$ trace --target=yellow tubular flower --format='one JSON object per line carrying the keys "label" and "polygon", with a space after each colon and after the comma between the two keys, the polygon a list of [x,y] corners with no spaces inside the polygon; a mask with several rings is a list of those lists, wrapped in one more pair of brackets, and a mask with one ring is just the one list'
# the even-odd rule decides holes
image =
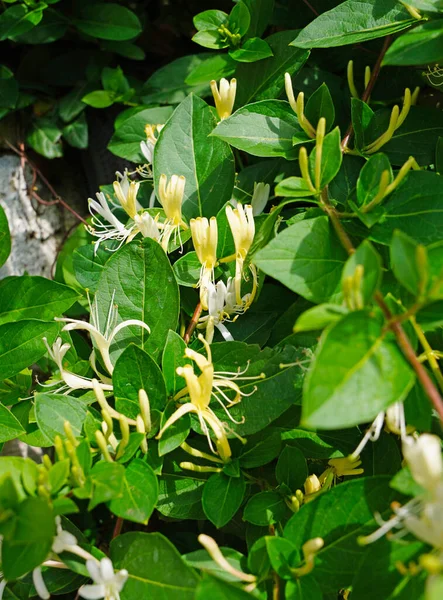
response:
{"label": "yellow tubular flower", "polygon": [[241,281],[243,273],[243,267],[244,261],[253,241],[255,233],[255,225],[252,206],[248,205],[244,206],[244,208],[239,202],[234,210],[229,204],[226,208],[226,214],[234,241],[236,252],[236,270],[235,281],[236,301],[238,305],[242,304],[241,289]]}
{"label": "yellow tubular flower", "polygon": [[217,112],[221,120],[227,118],[231,115],[235,101],[237,81],[234,77],[229,83],[226,78],[222,78],[218,88],[216,80],[212,80],[210,83],[211,89],[214,99]]}
{"label": "yellow tubular flower", "polygon": [[160,202],[165,212],[167,219],[175,226],[180,226],[187,227],[182,218],[182,205],[186,180],[185,176],[172,175],[169,181],[166,175],[162,174],[159,180],[159,185],[158,192]]}
{"label": "yellow tubular flower", "polygon": [[114,192],[122,207],[129,216],[129,217],[133,219],[137,213],[137,194],[140,186],[140,182],[131,181],[128,185],[122,186],[120,182],[114,180],[113,184]]}
{"label": "yellow tubular flower", "polygon": [[200,288],[200,300],[204,310],[208,310],[208,283],[213,282],[214,276],[214,269],[217,262],[216,251],[217,253],[218,234],[217,221],[215,217],[211,217],[209,221],[204,217],[199,217],[190,221],[190,225],[193,243],[198,258],[202,266],[198,285]]}
{"label": "yellow tubular flower", "polygon": [[[181,405],[171,416],[162,427],[157,436],[159,440],[165,431],[185,414],[193,413],[197,415],[202,431],[206,435],[210,449],[214,453],[218,453],[223,462],[228,462],[231,456],[231,451],[226,433],[226,426],[217,416],[210,407],[211,396],[215,398],[225,411],[230,420],[237,423],[229,413],[228,408],[241,400],[241,396],[250,395],[244,393],[232,379],[255,379],[255,377],[249,378],[240,377],[243,373],[218,373],[214,371],[210,347],[203,336],[199,335],[199,339],[204,345],[207,357],[189,348],[185,349],[185,356],[193,361],[201,371],[201,375],[196,375],[193,365],[189,364],[177,368],[176,373],[185,379],[187,385],[175,397],[175,401],[188,396],[188,401]],[[232,401],[221,389],[223,386],[235,391],[235,397]],[[210,432],[215,436],[216,449],[214,448]],[[216,393],[222,396],[228,404],[226,406]],[[226,376],[231,374],[231,380]]]}

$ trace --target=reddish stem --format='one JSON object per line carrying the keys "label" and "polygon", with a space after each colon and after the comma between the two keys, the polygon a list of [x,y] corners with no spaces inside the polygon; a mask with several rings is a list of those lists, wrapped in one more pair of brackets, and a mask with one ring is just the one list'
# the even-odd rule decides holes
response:
{"label": "reddish stem", "polygon": [[200,317],[202,310],[202,306],[200,302],[199,302],[196,307],[191,320],[188,326],[184,336],[183,338],[186,344],[188,344]]}
{"label": "reddish stem", "polygon": [[118,517],[116,521],[116,522],[113,533],[112,538],[113,539],[120,535],[120,533],[121,533],[124,521],[124,519],[120,517]]}

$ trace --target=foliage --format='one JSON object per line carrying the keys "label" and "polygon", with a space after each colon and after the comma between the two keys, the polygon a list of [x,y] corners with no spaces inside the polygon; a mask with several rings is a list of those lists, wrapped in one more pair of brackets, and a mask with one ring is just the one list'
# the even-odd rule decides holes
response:
{"label": "foliage", "polygon": [[[0,38],[15,44],[57,43],[72,34],[89,48],[84,78],[77,82],[72,57],[53,56],[46,71],[62,79],[34,89],[8,67],[3,67],[0,101],[4,115],[34,105],[27,144],[50,159],[62,155],[62,140],[81,149],[87,145],[86,109],[122,105],[108,148],[130,166],[91,199],[89,225],[80,224],[59,256],[56,281],[23,274],[0,281],[0,444],[15,439],[46,449],[42,465],[21,457],[0,457],[1,596],[20,599],[55,596],[92,598],[241,599],[433,599],[441,596],[443,566],[441,421],[443,416],[442,338],[443,264],[441,192],[443,120],[439,106],[429,107],[429,90],[438,94],[442,5],[438,0],[415,0],[411,5],[393,0],[310,0],[294,10],[291,1],[237,0],[225,10],[211,8],[195,15],[193,40],[203,50],[170,62],[141,83],[107,58],[110,52],[136,61],[144,57],[134,40],[142,33],[145,15],[121,2],[80,3],[68,14],[65,2],[7,2],[0,18]],[[0,213],[1,265],[9,255],[12,238],[3,209]],[[41,93],[51,96],[45,110],[35,115]],[[71,85],[67,94],[52,96],[52,86]],[[93,46],[106,51],[99,60]]]}

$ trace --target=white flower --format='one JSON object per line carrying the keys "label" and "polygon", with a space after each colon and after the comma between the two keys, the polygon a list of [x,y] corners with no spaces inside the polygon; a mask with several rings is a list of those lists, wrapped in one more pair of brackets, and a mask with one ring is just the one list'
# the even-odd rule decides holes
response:
{"label": "white flower", "polygon": [[105,366],[111,375],[114,369],[110,357],[110,347],[117,334],[123,329],[129,326],[138,326],[146,330],[150,333],[150,329],[148,325],[142,321],[137,319],[131,319],[123,321],[117,325],[118,313],[118,309],[114,302],[115,290],[111,299],[106,321],[102,330],[101,327],[96,297],[93,303],[90,307],[90,313],[91,323],[79,320],[67,318],[55,318],[60,321],[69,323],[63,327],[63,331],[82,330],[88,331],[95,344],[100,352]]}
{"label": "white flower", "polygon": [[158,214],[155,219],[147,212],[145,212],[140,215],[138,214],[134,217],[134,221],[137,229],[145,238],[147,237],[158,241],[160,238],[160,230],[158,226]]}
{"label": "white flower", "polygon": [[145,158],[146,159],[148,164],[152,164],[153,157],[154,145],[149,140],[147,141],[141,141],[140,144],[140,149]]}
{"label": "white flower", "polygon": [[235,283],[232,278],[228,278],[226,286],[221,280],[214,285],[211,281],[207,285],[208,293],[208,314],[200,318],[199,323],[199,328],[206,328],[206,340],[211,344],[214,334],[214,328],[218,329],[223,337],[227,341],[233,341],[233,336],[222,322],[230,319],[231,315],[244,312],[244,305],[236,305]]}
{"label": "white flower", "polygon": [[[120,242],[117,249],[128,239],[132,232],[134,225],[128,228],[114,215],[109,206],[103,192],[96,193],[97,201],[90,198],[88,200],[89,210],[92,216],[92,221],[93,227],[89,228],[90,233],[99,239],[95,244],[95,251],[97,251],[100,244],[107,240],[116,240]],[[99,215],[101,219],[96,216]]]}
{"label": "white flower", "polygon": [[403,440],[403,453],[415,481],[426,490],[432,493],[440,486],[442,485],[443,465],[441,450],[441,441],[437,436],[429,434],[422,434],[416,439],[409,436]]}
{"label": "white flower", "polygon": [[41,569],[42,568],[38,567],[33,570],[32,577],[35,589],[39,597],[43,600],[49,600],[50,596],[44,581]]}
{"label": "white flower", "polygon": [[56,524],[57,533],[53,541],[52,547],[52,551],[56,554],[61,554],[62,552],[71,550],[73,547],[77,546],[77,540],[75,536],[69,532],[62,529],[60,516],[56,516],[55,520]]}
{"label": "white flower", "polygon": [[[70,348],[70,344],[66,343],[59,337],[53,344],[52,349],[49,345],[46,338],[43,339],[50,357],[57,365],[60,372],[61,380],[47,386],[58,385],[62,380],[65,385],[61,387],[58,391],[68,388],[65,393],[69,393],[69,391],[79,389],[93,389],[93,384],[91,379],[75,374],[65,369],[63,365],[63,361],[64,357]],[[103,390],[112,391],[114,386],[104,383],[99,383]]]}
{"label": "white flower", "polygon": [[[243,265],[254,238],[255,232],[255,225],[252,206],[238,203],[237,208],[233,209],[230,205],[226,206],[226,214],[235,245],[236,255],[236,270],[235,279],[236,301],[238,305],[242,304],[241,289],[241,282],[243,275]],[[249,267],[253,277],[253,289],[247,305],[251,304],[255,296],[257,285],[257,276],[255,267],[252,263]]]}
{"label": "white flower", "polygon": [[114,192],[122,207],[129,216],[129,217],[133,219],[137,213],[142,207],[137,200],[137,194],[140,187],[140,182],[131,181],[128,176],[127,171],[123,175],[116,173],[118,180],[113,183]]}
{"label": "white flower", "polygon": [[263,182],[255,183],[254,184],[254,189],[252,198],[251,203],[253,211],[253,215],[256,216],[262,213],[265,208],[267,203],[269,199],[270,191],[270,185]]}
{"label": "white flower", "polygon": [[165,125],[159,124],[155,125],[147,124],[145,127],[145,133],[148,140],[140,142],[140,149],[149,164],[152,164],[153,158],[154,148],[158,138],[158,135]]}
{"label": "white flower", "polygon": [[220,79],[219,89],[216,81],[213,79],[210,83],[211,89],[214,99],[217,112],[221,120],[225,119],[231,115],[235,101],[236,93],[236,88],[237,82],[235,78],[231,79],[231,82],[224,78]]}
{"label": "white flower", "polygon": [[79,590],[79,596],[88,600],[97,600],[101,599],[110,600],[120,600],[120,592],[123,588],[128,577],[128,571],[123,569],[115,573],[112,562],[109,558],[105,557],[100,562],[91,559],[86,561],[86,566],[90,576],[94,584],[83,585]]}

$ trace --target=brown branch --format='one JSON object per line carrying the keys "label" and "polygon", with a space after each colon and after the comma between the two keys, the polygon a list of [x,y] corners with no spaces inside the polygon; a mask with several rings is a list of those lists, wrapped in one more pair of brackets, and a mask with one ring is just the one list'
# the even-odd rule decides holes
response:
{"label": "brown branch", "polygon": [[[378,290],[374,296],[377,303],[381,309],[387,321],[387,327],[393,332],[400,347],[406,359],[414,370],[426,394],[443,422],[443,400],[437,388],[416,355],[412,346],[399,321],[394,318],[381,293]],[[321,192],[321,206],[331,219],[332,224],[343,246],[350,255],[354,253],[355,249],[350,238],[341,223],[334,208],[330,205],[327,192],[327,188]]]}
{"label": "brown branch", "polygon": [[308,0],[302,0],[307,7],[311,10],[316,17],[319,16],[319,12],[312,6]]}
{"label": "brown branch", "polygon": [[184,340],[186,344],[188,344],[200,317],[202,310],[202,306],[200,302],[199,302],[196,307],[191,320],[189,324],[183,337]]}
{"label": "brown branch", "polygon": [[[22,170],[25,164],[28,164],[32,171],[33,180],[29,189],[28,187],[28,194],[35,199],[41,204],[48,206],[59,204],[74,215],[77,219],[87,226],[88,225],[87,221],[59,196],[44,174],[42,172],[29,158],[25,152],[23,144],[20,144],[21,149],[16,148],[7,140],[5,140],[6,145],[21,158]],[[34,189],[37,177],[40,179],[54,198],[52,201],[46,201],[41,198]]]}
{"label": "brown branch", "polygon": [[[379,54],[376,62],[372,70],[370,79],[367,86],[364,91],[361,98],[362,102],[367,102],[373,90],[375,84],[380,72],[381,66],[382,61],[390,44],[392,40],[392,36],[388,35],[385,39],[383,45]],[[353,133],[353,127],[352,121],[342,141],[341,146],[342,150],[345,150]]]}
{"label": "brown branch", "polygon": [[118,517],[113,531],[112,539],[113,539],[120,535],[124,523],[124,519],[122,517]]}

